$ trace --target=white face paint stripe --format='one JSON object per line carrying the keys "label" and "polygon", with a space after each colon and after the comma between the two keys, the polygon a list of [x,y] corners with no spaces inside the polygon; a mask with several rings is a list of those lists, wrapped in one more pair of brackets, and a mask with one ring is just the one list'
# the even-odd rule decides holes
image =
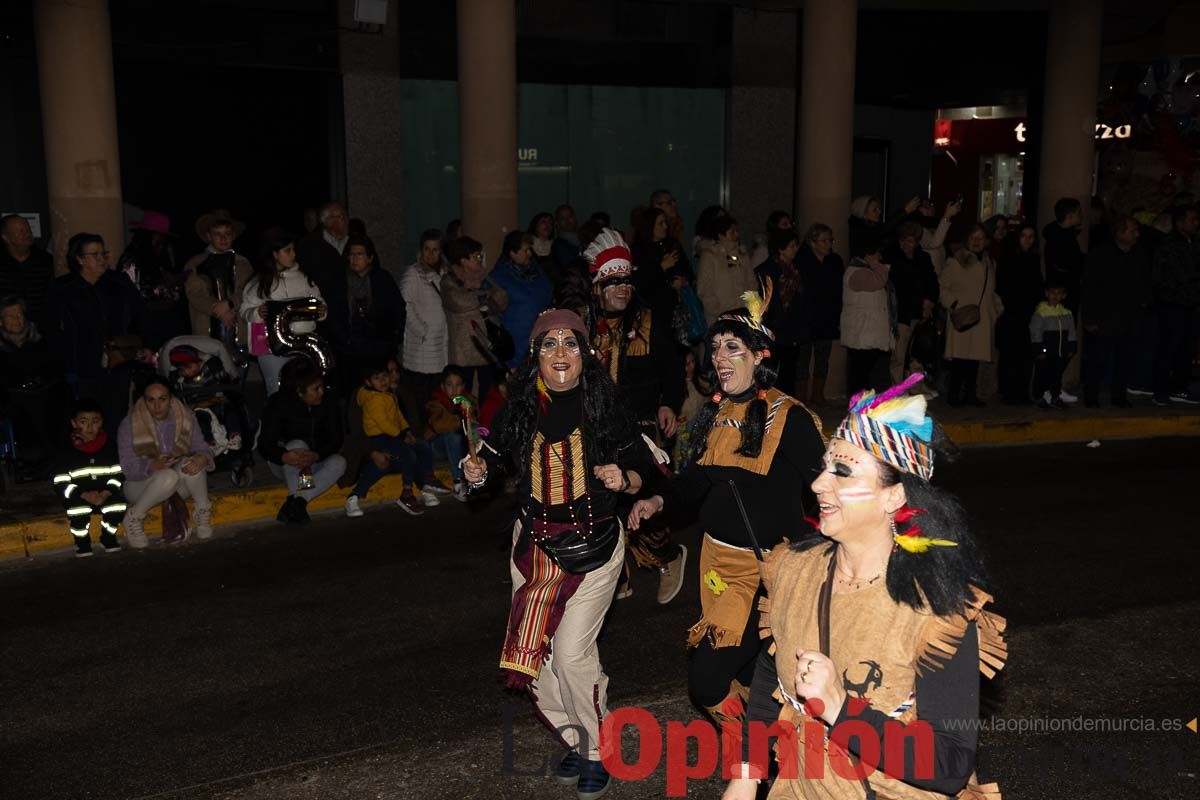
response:
{"label": "white face paint stripe", "polygon": [[869,502],[877,498],[877,494],[868,488],[855,487],[854,488],[840,489],[836,492],[840,500],[849,503],[856,503]]}

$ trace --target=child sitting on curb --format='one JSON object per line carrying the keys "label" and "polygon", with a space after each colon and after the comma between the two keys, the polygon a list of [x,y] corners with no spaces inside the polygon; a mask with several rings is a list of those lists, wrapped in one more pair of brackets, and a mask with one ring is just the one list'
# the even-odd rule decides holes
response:
{"label": "child sitting on curb", "polygon": [[357,484],[345,503],[347,516],[361,517],[360,501],[374,484],[385,475],[397,471],[402,473],[405,483],[402,493],[395,503],[411,515],[423,515],[423,507],[439,505],[437,494],[449,494],[450,490],[439,484],[432,474],[432,452],[428,444],[418,439],[400,410],[396,397],[390,389],[390,378],[386,363],[368,367],[364,375],[364,385],[357,391],[356,402],[362,413],[364,434],[368,437],[371,449],[370,456],[363,463]]}
{"label": "child sitting on curb", "polygon": [[63,502],[76,546],[76,557],[93,556],[89,527],[92,514],[100,515],[102,531],[99,538],[105,552],[115,552],[121,549],[116,534],[127,508],[122,489],[124,479],[115,439],[110,439],[104,430],[103,416],[99,404],[89,399],[82,399],[76,403],[70,422],[72,430],[69,443],[60,453],[53,480],[54,489]]}
{"label": "child sitting on curb", "polygon": [[465,372],[459,366],[449,365],[443,371],[441,384],[433,393],[425,408],[426,424],[425,438],[434,453],[447,459],[454,482],[454,497],[461,502],[466,502],[468,492],[460,462],[467,454],[467,444],[458,407],[452,400],[460,395],[467,399],[473,414],[479,413],[475,398],[465,392]]}

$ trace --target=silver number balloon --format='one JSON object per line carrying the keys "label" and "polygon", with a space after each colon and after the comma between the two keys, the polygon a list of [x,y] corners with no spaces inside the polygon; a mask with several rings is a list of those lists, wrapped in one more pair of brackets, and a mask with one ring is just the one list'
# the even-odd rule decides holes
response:
{"label": "silver number balloon", "polygon": [[310,297],[267,301],[266,325],[269,345],[272,353],[278,356],[304,356],[312,360],[325,374],[329,374],[334,364],[331,350],[327,341],[315,332],[298,333],[291,330],[292,323],[304,321],[316,322],[322,314],[324,306],[319,298]]}

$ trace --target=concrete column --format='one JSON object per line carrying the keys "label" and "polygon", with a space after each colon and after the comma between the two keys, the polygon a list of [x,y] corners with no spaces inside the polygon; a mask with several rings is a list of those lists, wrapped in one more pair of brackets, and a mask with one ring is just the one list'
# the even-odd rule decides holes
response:
{"label": "concrete column", "polygon": [[59,268],[63,270],[67,241],[78,232],[91,232],[103,236],[114,261],[125,245],[109,10],[107,0],[35,0],[35,21],[50,220],[51,244]]}
{"label": "concrete column", "polygon": [[[857,0],[806,0],[803,13],[797,155],[796,199],[798,223],[802,230],[814,222],[824,222],[834,230],[836,251],[847,257],[847,227],[852,179],[857,9]],[[830,382],[837,380],[831,373]]]}
{"label": "concrete column", "polygon": [[1043,128],[1041,132],[1041,171],[1039,184],[1038,223],[1040,227],[1053,220],[1053,205],[1060,197],[1075,197],[1083,204],[1084,224],[1079,244],[1086,249],[1094,169],[1094,137],[1099,82],[1103,4],[1088,0],[1053,0],[1050,9],[1047,46]]}
{"label": "concrete column", "polygon": [[354,0],[339,0],[339,54],[341,70],[346,166],[346,201],[350,216],[362,218],[376,247],[380,264],[393,272],[414,259],[414,253],[403,251],[404,223],[402,122],[398,32],[399,12],[397,0],[388,0],[387,22],[382,30],[358,31],[354,18]]}
{"label": "concrete column", "polygon": [[499,256],[504,235],[519,226],[518,213],[516,47],[516,14],[514,0],[457,0],[458,85],[459,92],[461,201],[464,233],[483,242],[489,265]]}

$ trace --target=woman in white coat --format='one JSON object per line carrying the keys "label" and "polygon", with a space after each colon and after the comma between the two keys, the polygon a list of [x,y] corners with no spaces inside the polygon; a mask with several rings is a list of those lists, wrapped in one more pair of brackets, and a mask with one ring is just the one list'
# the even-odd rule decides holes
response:
{"label": "woman in white coat", "polygon": [[[248,325],[266,322],[266,303],[270,300],[290,300],[304,298],[322,299],[321,290],[298,263],[294,247],[295,237],[279,229],[264,234],[259,262],[256,266],[256,275],[245,285],[239,315]],[[267,396],[273,395],[278,389],[280,373],[289,358],[267,353],[256,356],[266,385]],[[316,322],[303,320],[290,323],[292,333],[309,333],[316,329]]]}
{"label": "woman in white coat", "polygon": [[[989,240],[985,227],[977,223],[969,229],[965,243],[948,258],[940,275],[940,301],[948,310],[945,357],[951,361],[948,392],[948,402],[955,407],[970,405],[981,407],[987,405],[975,395],[979,362],[991,362],[993,357],[995,323],[1004,310],[996,289],[996,267],[986,250]],[[956,318],[975,316],[961,313],[970,306],[978,306],[978,320],[972,324],[955,324]]]}

